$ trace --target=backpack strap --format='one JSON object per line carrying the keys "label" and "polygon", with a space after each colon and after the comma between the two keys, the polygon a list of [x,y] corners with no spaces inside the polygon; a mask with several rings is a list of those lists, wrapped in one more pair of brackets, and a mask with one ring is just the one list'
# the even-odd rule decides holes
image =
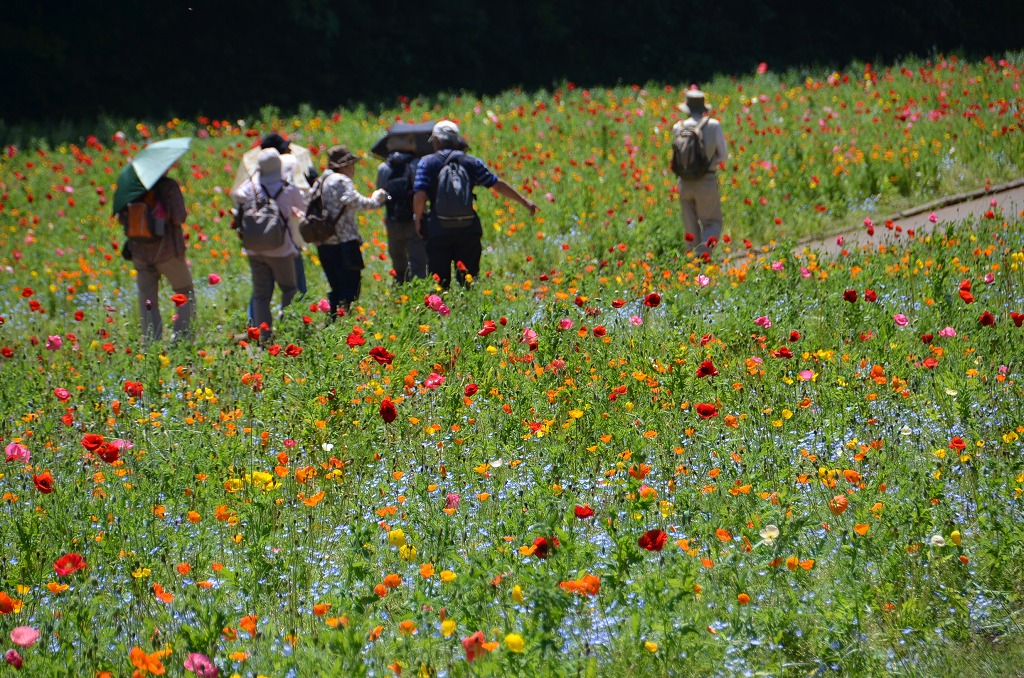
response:
{"label": "backpack strap", "polygon": [[[453,160],[457,160],[466,154],[465,153],[457,150],[453,150],[445,161],[442,167],[446,166],[453,162]],[[456,164],[461,164],[460,162]]]}

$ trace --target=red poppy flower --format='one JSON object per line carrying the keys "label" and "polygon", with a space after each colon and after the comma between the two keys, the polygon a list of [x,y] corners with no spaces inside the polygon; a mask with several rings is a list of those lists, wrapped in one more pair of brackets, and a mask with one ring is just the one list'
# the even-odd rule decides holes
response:
{"label": "red poppy flower", "polygon": [[491,320],[485,320],[482,328],[477,332],[477,336],[484,337],[493,332],[497,330],[497,326],[495,322]]}
{"label": "red poppy flower", "polygon": [[959,291],[965,291],[969,292],[972,287],[972,282],[968,279],[963,279],[959,285]]}
{"label": "red poppy flower", "polygon": [[180,307],[184,305],[189,301],[187,296],[183,294],[178,293],[171,297],[172,302],[174,303],[176,307]]}
{"label": "red poppy flower", "polygon": [[719,372],[710,359],[702,362],[697,368],[696,373],[697,378],[702,378],[712,376],[717,376]]}
{"label": "red poppy flower", "polygon": [[577,519],[585,519],[593,516],[594,512],[592,508],[587,505],[577,505],[574,509],[574,513]]}
{"label": "red poppy flower", "polygon": [[534,555],[539,559],[543,560],[547,558],[555,548],[559,547],[560,543],[557,537],[550,537],[550,542],[548,537],[537,537],[534,541],[532,545],[534,548]]}
{"label": "red poppy flower", "polygon": [[141,397],[145,388],[141,382],[126,380],[123,389],[126,394],[130,397]]}
{"label": "red poppy flower", "polygon": [[656,293],[652,292],[652,293],[647,294],[643,302],[644,306],[652,308],[658,307],[660,304],[662,299],[660,295]]}
{"label": "red poppy flower", "polygon": [[391,353],[381,346],[377,346],[370,350],[369,354],[378,364],[387,365],[392,364],[395,355]]}
{"label": "red poppy flower", "polygon": [[778,358],[789,359],[793,358],[793,352],[787,347],[781,347],[771,352],[772,357]]}
{"label": "red poppy flower", "polygon": [[261,332],[259,328],[255,327],[247,327],[247,336],[250,341],[256,341],[259,339]]}
{"label": "red poppy flower", "polygon": [[979,317],[978,321],[981,326],[990,326],[990,327],[995,325],[995,316],[986,309]]}
{"label": "red poppy flower", "polygon": [[108,463],[113,463],[119,459],[119,448],[109,442],[104,442],[99,446],[95,452],[102,460]]}
{"label": "red poppy flower", "polygon": [[974,302],[974,297],[972,293],[968,291],[960,289],[959,294],[960,298],[967,304],[970,304]]}
{"label": "red poppy flower", "polygon": [[75,320],[77,321],[81,321],[84,319],[85,315],[83,311],[81,310],[77,310],[74,315]]}
{"label": "red poppy flower", "polygon": [[363,345],[367,342],[362,335],[354,332],[349,334],[346,340],[346,344],[351,348]]}
{"label": "red poppy flower", "polygon": [[465,387],[464,392],[465,397],[471,397],[477,393],[479,389],[478,390],[478,385],[474,383],[470,383]]}
{"label": "red poppy flower", "polygon": [[466,655],[466,662],[471,663],[488,651],[488,644],[485,637],[481,631],[478,631],[461,641]]}
{"label": "red poppy flower", "polygon": [[928,344],[932,343],[933,339],[933,334],[929,333],[925,333],[927,334],[922,334],[921,339],[922,343],[927,344]]}
{"label": "red poppy flower", "polygon": [[877,301],[877,293],[872,289],[865,289],[863,295],[865,301],[874,303],[873,302]]}
{"label": "red poppy flower", "polygon": [[303,349],[296,345],[292,344],[288,344],[285,349],[285,354],[289,357],[298,357],[302,353]]}
{"label": "red poppy flower", "polygon": [[667,535],[665,531],[658,529],[651,529],[646,532],[639,538],[638,543],[641,548],[650,551],[661,552],[667,541]]}
{"label": "red poppy flower", "polygon": [[1014,323],[1016,327],[1021,327],[1024,322],[1024,314],[1016,312],[1011,312],[1010,314],[1011,318]]}
{"label": "red poppy flower", "polygon": [[707,333],[701,337],[699,344],[702,348],[712,341],[716,338],[710,333]]}
{"label": "red poppy flower", "polygon": [[698,403],[696,406],[696,413],[703,419],[709,419],[718,416],[719,412],[714,404],[704,403]]}
{"label": "red poppy flower", "polygon": [[267,349],[267,351],[270,355],[275,357],[279,355],[281,351],[281,347],[277,344],[274,344]]}
{"label": "red poppy flower", "polygon": [[613,301],[612,300],[611,306],[616,309],[620,309],[620,308],[624,307],[626,302],[620,298]]}
{"label": "red poppy flower", "polygon": [[392,423],[397,417],[397,409],[395,403],[386,397],[382,401],[379,410],[379,414],[386,424]]}
{"label": "red poppy flower", "polygon": [[790,342],[798,342],[802,335],[798,331],[794,330],[790,332],[788,340]]}
{"label": "red poppy flower", "polygon": [[594,336],[599,337],[604,337],[607,333],[606,328],[602,325],[598,325],[593,328],[593,332]]}
{"label": "red poppy flower", "polygon": [[87,565],[82,556],[76,553],[67,553],[54,562],[54,569],[59,577],[66,577],[80,570],[84,569]]}
{"label": "red poppy flower", "polygon": [[102,435],[89,433],[85,435],[80,443],[89,451],[94,452],[104,443],[104,438]]}
{"label": "red poppy flower", "polygon": [[961,437],[957,436],[952,438],[948,446],[951,450],[961,451],[966,448],[966,443]]}
{"label": "red poppy flower", "polygon": [[54,489],[54,479],[49,471],[45,471],[44,473],[37,475],[33,475],[33,481],[37,490],[44,494],[50,494]]}
{"label": "red poppy flower", "polygon": [[848,302],[853,303],[858,300],[858,294],[856,290],[850,289],[846,289],[843,294],[843,299]]}

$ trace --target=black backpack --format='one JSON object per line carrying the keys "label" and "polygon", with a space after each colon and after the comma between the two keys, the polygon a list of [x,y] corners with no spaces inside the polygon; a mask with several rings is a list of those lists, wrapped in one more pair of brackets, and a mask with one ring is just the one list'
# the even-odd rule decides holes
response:
{"label": "black backpack", "polygon": [[325,179],[333,173],[329,170],[314,181],[305,215],[298,228],[303,240],[309,244],[318,245],[331,238],[335,233],[336,225],[344,211],[344,206],[333,218],[329,217],[323,194]]}
{"label": "black backpack", "polygon": [[386,219],[397,222],[411,222],[413,218],[413,189],[416,171],[418,162],[416,158],[404,153],[397,152],[390,155],[386,161],[392,173],[382,187],[392,198],[386,203]]}
{"label": "black backpack", "polygon": [[443,228],[460,228],[472,225],[469,223],[477,217],[473,205],[473,185],[468,172],[460,160],[465,154],[459,151],[455,151],[450,154],[439,172],[436,196],[433,204],[434,212]]}
{"label": "black backpack", "polygon": [[680,130],[674,135],[671,165],[673,172],[681,178],[691,180],[701,179],[709,171],[709,161],[704,149],[703,136],[703,128],[710,118],[705,117],[695,126],[682,125]]}

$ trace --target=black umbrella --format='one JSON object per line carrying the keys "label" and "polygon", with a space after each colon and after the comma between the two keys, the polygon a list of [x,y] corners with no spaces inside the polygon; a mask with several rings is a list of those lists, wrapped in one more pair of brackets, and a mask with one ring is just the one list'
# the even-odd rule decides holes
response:
{"label": "black umbrella", "polygon": [[391,152],[398,151],[410,152],[419,157],[435,152],[429,139],[434,127],[435,122],[411,123],[403,123],[399,122],[392,125],[384,136],[372,147],[371,152],[382,159],[386,158]]}

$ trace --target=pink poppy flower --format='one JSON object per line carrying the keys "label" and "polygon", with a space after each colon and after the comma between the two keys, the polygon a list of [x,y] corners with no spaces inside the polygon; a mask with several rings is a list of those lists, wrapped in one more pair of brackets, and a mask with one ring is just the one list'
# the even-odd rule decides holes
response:
{"label": "pink poppy flower", "polygon": [[538,343],[538,336],[536,332],[530,328],[524,328],[522,336],[520,342],[532,345]]}
{"label": "pink poppy flower", "polygon": [[760,316],[754,320],[754,323],[766,329],[771,328],[772,324],[771,320],[766,316]]}
{"label": "pink poppy flower", "polygon": [[812,274],[811,274],[810,270],[806,267],[801,267],[800,272],[801,277],[807,279],[805,278],[810,278]]}
{"label": "pink poppy flower", "polygon": [[31,458],[29,450],[24,446],[16,442],[11,442],[5,448],[7,462],[18,461],[24,463],[29,463]]}
{"label": "pink poppy flower", "polygon": [[433,371],[427,378],[424,383],[425,387],[429,389],[435,389],[441,386],[444,382],[445,378]]}
{"label": "pink poppy flower", "polygon": [[948,326],[938,332],[938,336],[945,338],[952,338],[956,336],[956,332],[954,328]]}
{"label": "pink poppy flower", "polygon": [[10,634],[11,641],[16,645],[23,647],[29,647],[36,643],[40,635],[39,631],[28,626],[20,626],[13,629]]}
{"label": "pink poppy flower", "polygon": [[426,296],[424,303],[427,307],[443,316],[447,316],[450,315],[450,310],[439,296],[435,294],[431,294]]}
{"label": "pink poppy flower", "polygon": [[629,320],[633,325],[638,326],[642,325],[643,321],[641,317],[636,315],[634,315],[629,318]]}
{"label": "pink poppy flower", "polygon": [[812,381],[816,379],[816,374],[811,370],[803,370],[799,373],[799,377],[804,381]]}
{"label": "pink poppy flower", "polygon": [[574,321],[568,318],[563,318],[558,325],[558,331],[565,331],[571,329],[574,325]]}
{"label": "pink poppy flower", "polygon": [[214,273],[210,273],[208,276],[208,284],[212,286],[219,284],[221,282],[221,278],[218,274]]}
{"label": "pink poppy flower", "polygon": [[697,275],[697,282],[699,286],[704,287],[708,286],[710,282],[710,278],[703,274]]}
{"label": "pink poppy flower", "polygon": [[5,653],[4,658],[5,662],[17,670],[20,670],[23,664],[23,660],[16,650],[10,649]]}
{"label": "pink poppy flower", "polygon": [[317,309],[322,312],[327,313],[331,311],[331,305],[329,301],[325,299],[321,299],[317,304]]}
{"label": "pink poppy flower", "polygon": [[455,493],[447,494],[444,508],[449,509],[458,509],[460,502],[460,495]]}
{"label": "pink poppy flower", "polygon": [[928,218],[929,222],[933,223],[937,223],[938,219],[937,215],[933,212],[929,214]]}
{"label": "pink poppy flower", "polygon": [[784,268],[784,262],[780,261],[776,261],[771,264],[771,269],[774,271],[782,271]]}
{"label": "pink poppy flower", "polygon": [[48,335],[45,347],[47,350],[54,351],[58,350],[62,347],[63,341],[60,335]]}
{"label": "pink poppy flower", "polygon": [[895,323],[899,326],[904,326],[908,325],[909,321],[905,315],[901,314],[895,314],[893,317]]}
{"label": "pink poppy flower", "polygon": [[130,450],[134,448],[134,444],[130,441],[125,439],[115,439],[110,442],[117,449],[123,451]]}
{"label": "pink poppy flower", "polygon": [[216,678],[219,674],[216,666],[209,657],[200,653],[190,653],[184,663],[184,668],[189,671],[194,673],[201,678]]}

